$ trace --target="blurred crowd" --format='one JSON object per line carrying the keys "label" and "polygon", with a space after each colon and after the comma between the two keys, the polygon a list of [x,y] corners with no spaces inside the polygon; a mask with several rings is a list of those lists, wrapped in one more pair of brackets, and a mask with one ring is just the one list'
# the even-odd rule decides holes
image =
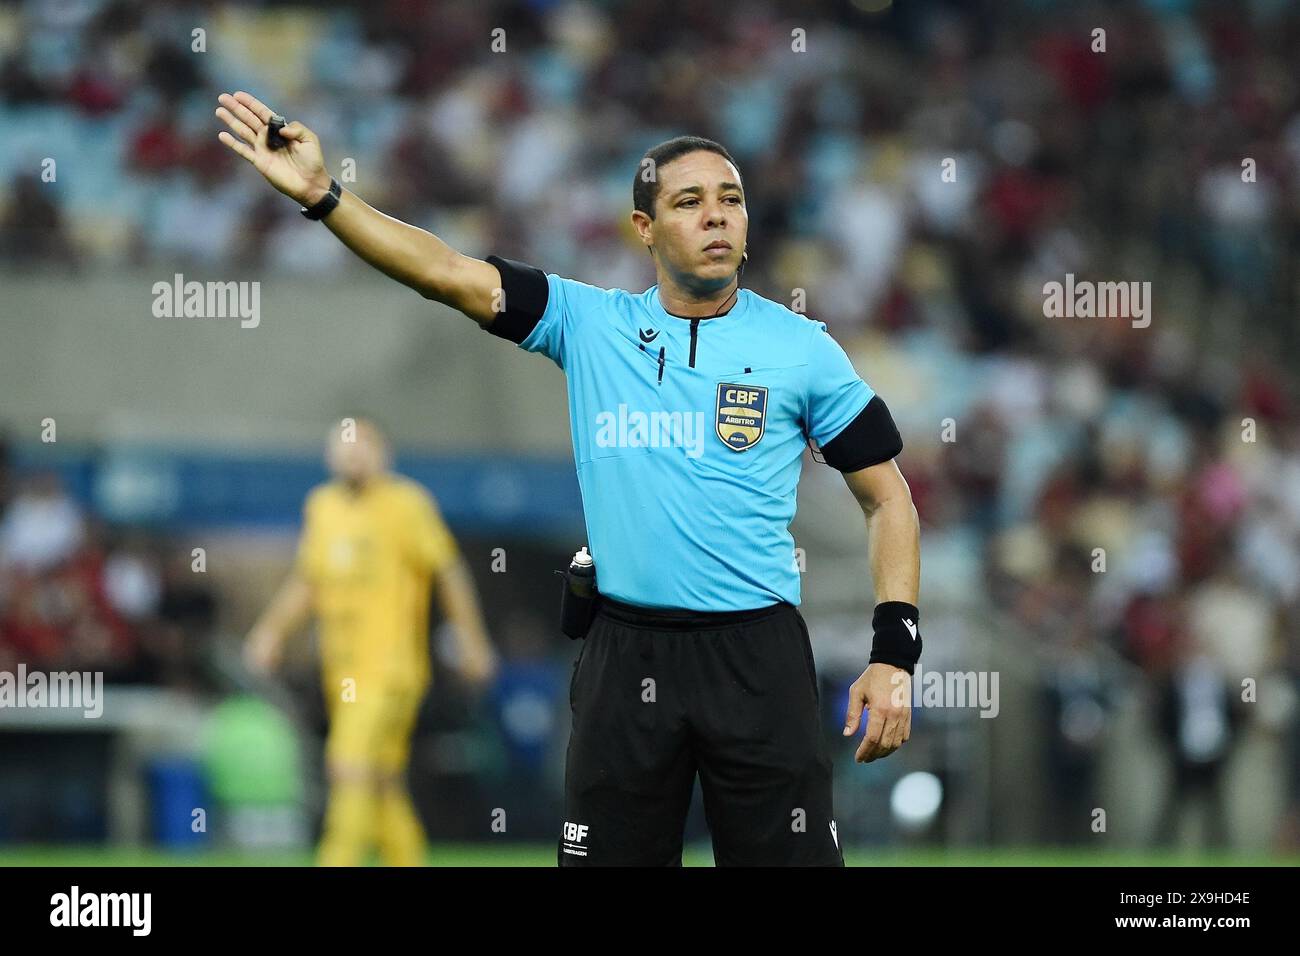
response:
{"label": "blurred crowd", "polygon": [[[215,94],[245,88],[319,133],[331,168],[373,204],[479,256],[497,251],[603,287],[646,288],[654,274],[627,221],[632,175],[645,148],[682,132],[717,138],[738,158],[752,221],[745,285],[785,303],[800,291],[894,411],[909,447],[902,462],[922,517],[928,601],[990,606],[1012,617],[1041,647],[1053,786],[1061,801],[1088,804],[1123,662],[1144,682],[1175,779],[1167,821],[1186,797],[1217,800],[1235,741],[1261,719],[1287,736],[1292,807],[1300,787],[1296,692],[1300,685],[1300,446],[1297,213],[1300,202],[1300,10],[1283,2],[1082,4],[1038,2],[488,3],[389,0],[362,5],[181,4],[116,0],[36,0],[0,7],[0,129],[4,142],[0,258],[66,268],[100,261],[182,263],[324,273],[352,266],[351,256],[216,143]],[[165,669],[177,606],[196,614],[195,597],[175,598],[170,558],[154,544],[105,536],[53,486],[39,478],[11,493],[0,527],[0,651],[118,660],[125,669]],[[1096,281],[1151,282],[1153,321],[1046,317],[1043,286],[1068,274]],[[1264,709],[1248,691],[1251,681],[1285,689]],[[67,157],[54,184],[39,177],[44,156]]]}
{"label": "blurred crowd", "polygon": [[215,618],[215,597],[192,572],[189,554],[136,529],[108,529],[89,515],[64,491],[55,473],[34,472],[12,487],[7,452],[0,444],[0,671],[15,673],[21,663],[27,671],[102,672],[106,681],[127,684],[151,684],[195,691],[204,685],[204,659]]}

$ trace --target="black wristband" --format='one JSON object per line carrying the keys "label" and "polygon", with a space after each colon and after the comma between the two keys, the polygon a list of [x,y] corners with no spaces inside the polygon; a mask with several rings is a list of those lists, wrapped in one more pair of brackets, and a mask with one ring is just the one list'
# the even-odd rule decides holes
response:
{"label": "black wristband", "polygon": [[919,612],[915,606],[904,602],[891,601],[878,604],[875,609],[872,623],[874,635],[869,663],[884,663],[901,668],[911,674],[922,652],[922,641],[919,631]]}
{"label": "black wristband", "polygon": [[303,216],[310,220],[316,221],[322,219],[336,208],[339,204],[341,196],[341,187],[337,180],[331,177],[331,185],[327,194],[315,204],[309,208],[305,207],[300,209]]}

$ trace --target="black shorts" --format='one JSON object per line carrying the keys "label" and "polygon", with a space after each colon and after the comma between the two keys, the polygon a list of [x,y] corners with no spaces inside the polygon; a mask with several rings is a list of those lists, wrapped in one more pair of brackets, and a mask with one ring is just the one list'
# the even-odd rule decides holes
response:
{"label": "black shorts", "polygon": [[566,758],[565,816],[558,848],[559,865],[681,865],[684,827],[697,771],[699,775],[717,865],[844,865],[832,814],[832,767],[821,725],[815,668],[806,627],[795,606],[783,603],[752,611],[717,613],[648,610],[604,599],[575,663],[570,692],[573,725]]}

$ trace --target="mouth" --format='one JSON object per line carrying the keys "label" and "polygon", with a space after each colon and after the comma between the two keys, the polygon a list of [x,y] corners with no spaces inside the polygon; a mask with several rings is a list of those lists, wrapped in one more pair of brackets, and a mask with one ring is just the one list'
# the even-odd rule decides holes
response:
{"label": "mouth", "polygon": [[704,252],[728,252],[732,250],[731,244],[724,240],[717,240],[704,247]]}

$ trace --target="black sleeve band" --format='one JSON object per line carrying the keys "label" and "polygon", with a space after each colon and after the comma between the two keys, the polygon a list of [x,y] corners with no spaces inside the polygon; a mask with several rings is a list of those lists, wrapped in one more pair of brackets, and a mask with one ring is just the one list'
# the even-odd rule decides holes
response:
{"label": "black sleeve band", "polygon": [[525,340],[535,327],[546,310],[549,297],[549,285],[545,273],[534,267],[518,261],[491,255],[485,260],[496,267],[501,275],[504,310],[496,315],[486,327],[488,332],[519,344]]}
{"label": "black sleeve band", "polygon": [[826,463],[843,472],[853,472],[895,458],[901,451],[903,446],[901,437],[889,411],[880,396],[876,395],[855,419],[848,424],[836,437],[820,448]]}

